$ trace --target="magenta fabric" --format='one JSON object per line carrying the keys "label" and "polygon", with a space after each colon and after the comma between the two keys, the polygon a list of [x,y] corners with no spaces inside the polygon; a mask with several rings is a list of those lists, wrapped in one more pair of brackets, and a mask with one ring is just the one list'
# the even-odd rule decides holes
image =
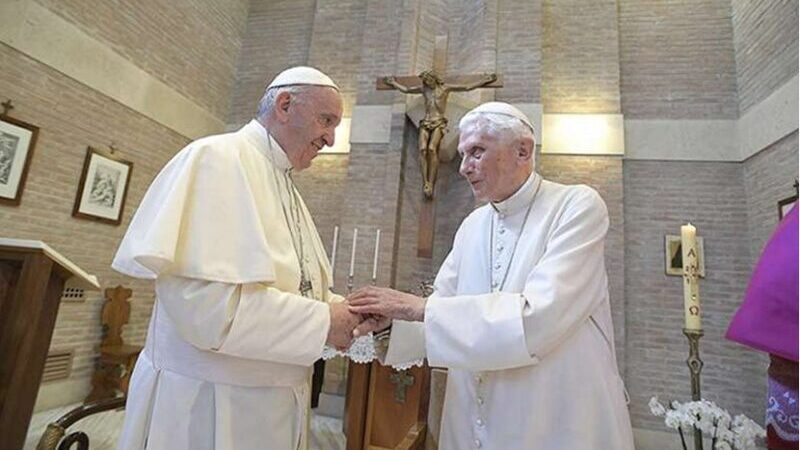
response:
{"label": "magenta fabric", "polygon": [[750,280],[744,301],[732,320],[725,338],[794,361],[798,361],[798,208],[796,204],[779,224],[764,249]]}

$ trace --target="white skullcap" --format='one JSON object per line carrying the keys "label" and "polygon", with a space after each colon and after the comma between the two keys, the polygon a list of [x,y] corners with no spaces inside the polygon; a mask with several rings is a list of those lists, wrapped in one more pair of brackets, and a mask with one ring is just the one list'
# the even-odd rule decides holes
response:
{"label": "white skullcap", "polygon": [[332,87],[338,91],[339,87],[333,82],[333,80],[322,72],[314,68],[305,66],[297,66],[285,70],[276,76],[268,86],[266,90],[277,87],[296,85],[315,85]]}
{"label": "white skullcap", "polygon": [[509,116],[517,118],[524,124],[529,127],[534,134],[535,134],[533,125],[525,114],[514,106],[504,102],[498,102],[490,102],[484,103],[467,112],[462,119],[462,123],[469,115],[482,113],[485,114],[496,114]]}

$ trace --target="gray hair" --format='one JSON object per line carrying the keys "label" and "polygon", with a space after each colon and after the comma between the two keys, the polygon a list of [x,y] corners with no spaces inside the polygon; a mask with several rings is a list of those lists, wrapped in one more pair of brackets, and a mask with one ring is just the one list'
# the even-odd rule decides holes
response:
{"label": "gray hair", "polygon": [[257,117],[258,119],[262,119],[269,115],[274,109],[277,98],[281,93],[288,92],[290,95],[292,104],[299,104],[303,102],[301,94],[309,90],[313,86],[309,85],[290,85],[288,86],[281,86],[267,89],[258,104]]}
{"label": "gray hair", "polygon": [[464,115],[459,123],[459,130],[463,131],[468,128],[477,126],[479,121],[483,121],[487,130],[493,133],[509,133],[517,141],[529,138],[533,141],[535,147],[535,136],[533,130],[526,124],[519,119],[510,115],[487,112],[474,112]]}

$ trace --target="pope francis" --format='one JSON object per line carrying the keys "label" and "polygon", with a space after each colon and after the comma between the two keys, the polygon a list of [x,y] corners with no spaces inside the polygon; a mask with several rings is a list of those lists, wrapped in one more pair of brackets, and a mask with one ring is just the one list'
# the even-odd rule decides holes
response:
{"label": "pope francis", "polygon": [[306,449],[307,442],[310,369],[327,344],[339,348],[347,347],[359,319],[330,291],[331,277],[329,262],[308,210],[292,182],[292,171],[306,169],[322,147],[334,144],[334,131],[342,116],[342,102],[336,84],[318,69],[297,66],[281,73],[270,83],[260,103],[257,118],[235,132],[198,139],[177,153],[156,177],[144,197],[111,265],[117,270],[133,277],[155,279],[156,300],[144,349],[132,374],[124,427],[117,447],[121,450],[189,450]]}

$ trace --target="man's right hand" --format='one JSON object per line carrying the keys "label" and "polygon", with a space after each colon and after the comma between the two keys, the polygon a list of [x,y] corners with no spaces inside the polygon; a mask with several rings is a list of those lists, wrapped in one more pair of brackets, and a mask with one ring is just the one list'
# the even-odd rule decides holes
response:
{"label": "man's right hand", "polygon": [[353,331],[362,321],[362,316],[358,314],[354,314],[349,311],[347,304],[343,303],[329,303],[331,321],[326,344],[343,351],[349,347],[353,338]]}

